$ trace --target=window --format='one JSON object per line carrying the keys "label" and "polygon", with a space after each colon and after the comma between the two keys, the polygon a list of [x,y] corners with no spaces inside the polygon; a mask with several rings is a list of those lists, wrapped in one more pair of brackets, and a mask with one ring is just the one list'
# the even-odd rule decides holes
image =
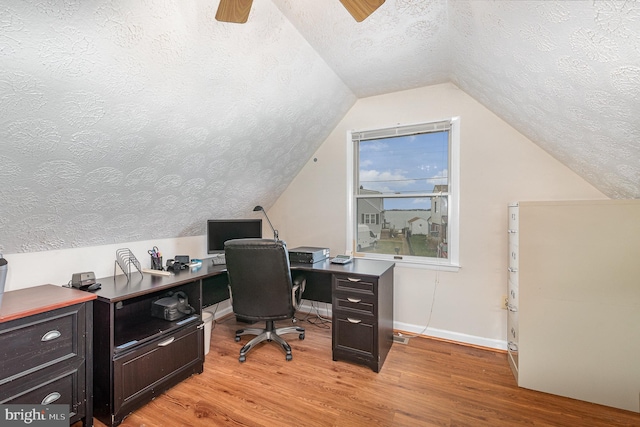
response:
{"label": "window", "polygon": [[364,224],[379,224],[379,214],[362,213],[362,221],[360,221]]}
{"label": "window", "polygon": [[350,170],[349,231],[350,249],[355,255],[413,263],[458,267],[458,235],[459,117],[450,120],[393,127],[389,128],[349,132],[348,137],[352,147],[349,153]]}

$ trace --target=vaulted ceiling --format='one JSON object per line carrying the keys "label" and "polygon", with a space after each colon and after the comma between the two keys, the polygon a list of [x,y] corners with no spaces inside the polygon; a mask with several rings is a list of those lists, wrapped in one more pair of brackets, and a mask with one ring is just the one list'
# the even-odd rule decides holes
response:
{"label": "vaulted ceiling", "polygon": [[388,0],[364,22],[357,24],[337,0],[255,0],[247,24],[220,23],[214,19],[219,0],[104,0],[23,0],[0,7],[0,252],[25,252],[170,237],[204,234],[205,219],[244,216],[257,204],[270,207],[358,98],[445,82],[455,84],[611,198],[640,198],[640,3],[629,1],[528,1]]}

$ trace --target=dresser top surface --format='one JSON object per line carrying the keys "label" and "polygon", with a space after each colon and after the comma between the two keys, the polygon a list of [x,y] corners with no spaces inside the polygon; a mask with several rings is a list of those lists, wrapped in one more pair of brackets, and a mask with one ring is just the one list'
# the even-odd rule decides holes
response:
{"label": "dresser top surface", "polygon": [[96,298],[95,294],[75,289],[48,284],[5,292],[0,298],[0,323],[6,322],[68,306],[92,300]]}

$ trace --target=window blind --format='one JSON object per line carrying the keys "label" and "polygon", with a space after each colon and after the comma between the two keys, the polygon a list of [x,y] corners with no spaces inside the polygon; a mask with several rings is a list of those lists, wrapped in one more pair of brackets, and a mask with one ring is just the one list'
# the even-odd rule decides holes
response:
{"label": "window blind", "polygon": [[407,125],[370,130],[360,131],[352,131],[352,141],[361,141],[413,135],[417,134],[433,132],[447,131],[451,129],[451,121],[440,121],[442,122],[423,123],[419,124]]}

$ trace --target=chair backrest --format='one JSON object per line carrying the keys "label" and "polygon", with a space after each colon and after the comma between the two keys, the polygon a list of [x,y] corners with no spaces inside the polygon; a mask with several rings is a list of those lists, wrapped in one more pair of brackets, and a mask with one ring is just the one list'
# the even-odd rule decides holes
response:
{"label": "chair backrest", "polygon": [[234,239],[225,242],[225,257],[234,313],[240,317],[250,320],[276,320],[292,318],[295,312],[292,296],[292,281],[288,253],[284,242],[271,239]]}

